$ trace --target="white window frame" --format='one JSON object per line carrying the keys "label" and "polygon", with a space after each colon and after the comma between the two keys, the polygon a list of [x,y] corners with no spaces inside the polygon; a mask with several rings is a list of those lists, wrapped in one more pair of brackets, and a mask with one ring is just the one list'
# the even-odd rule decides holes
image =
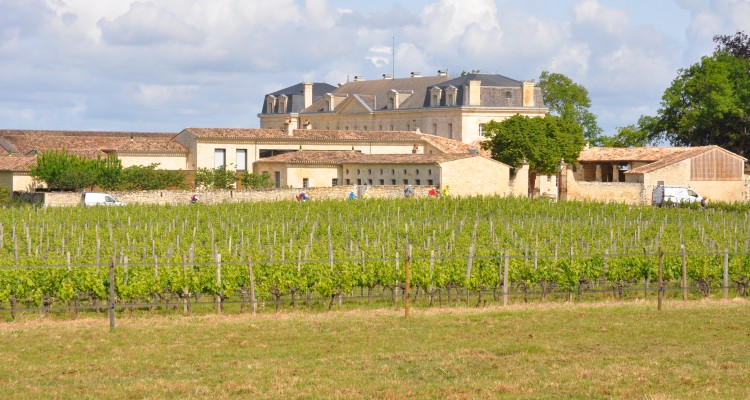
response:
{"label": "white window frame", "polygon": [[237,171],[246,171],[247,169],[247,149],[237,149],[236,152],[236,159]]}
{"label": "white window frame", "polygon": [[214,159],[214,168],[219,168],[226,165],[226,149],[224,148],[216,148],[214,154],[215,152]]}

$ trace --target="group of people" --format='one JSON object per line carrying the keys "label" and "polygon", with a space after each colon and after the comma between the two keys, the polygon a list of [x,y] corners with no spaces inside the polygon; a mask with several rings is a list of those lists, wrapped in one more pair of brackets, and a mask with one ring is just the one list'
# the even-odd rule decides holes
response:
{"label": "group of people", "polygon": [[[450,189],[447,184],[442,190],[438,190],[436,187],[431,187],[428,193],[428,197],[435,198],[442,197],[446,197],[450,196]],[[414,188],[409,184],[404,190],[404,197],[408,198],[412,197],[414,193]]]}
{"label": "group of people", "polygon": [[[446,185],[441,191],[432,186],[428,192],[428,197],[434,198],[443,197],[448,197],[450,194],[450,188]],[[359,198],[368,199],[370,196],[366,189],[361,196],[357,196],[354,191],[350,191],[347,197],[350,200],[355,200]],[[300,202],[309,200],[309,196],[303,191],[294,196],[296,201]],[[413,196],[414,192],[412,185],[408,185],[404,190],[404,195],[407,199]],[[198,194],[192,193],[189,203],[194,204],[199,202]]]}

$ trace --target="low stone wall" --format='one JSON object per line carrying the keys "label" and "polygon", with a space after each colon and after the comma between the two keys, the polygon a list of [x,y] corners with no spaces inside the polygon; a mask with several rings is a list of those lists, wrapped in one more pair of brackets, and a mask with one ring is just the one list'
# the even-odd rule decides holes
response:
{"label": "low stone wall", "polygon": [[[212,204],[242,202],[293,200],[302,191],[298,189],[239,190],[212,190],[198,191],[168,190],[117,192],[108,192],[117,199],[128,204],[167,204],[172,205],[189,204],[192,193],[197,193],[201,203]],[[36,204],[42,204],[46,206],[79,206],[81,201],[81,192],[49,192],[47,193],[29,193],[24,196],[29,199],[36,199]],[[304,191],[311,201],[335,199],[346,200],[351,191],[357,192],[356,186],[338,186],[323,188],[309,188]],[[404,198],[404,186],[369,186],[367,192],[371,198]],[[414,187],[414,196],[419,198],[428,196],[429,186]]]}
{"label": "low stone wall", "polygon": [[650,198],[651,188],[645,188],[643,184],[637,183],[613,182],[608,183],[598,182],[580,182],[568,180],[568,200],[592,201],[605,203],[612,202],[623,203],[637,205],[646,205],[650,204]]}

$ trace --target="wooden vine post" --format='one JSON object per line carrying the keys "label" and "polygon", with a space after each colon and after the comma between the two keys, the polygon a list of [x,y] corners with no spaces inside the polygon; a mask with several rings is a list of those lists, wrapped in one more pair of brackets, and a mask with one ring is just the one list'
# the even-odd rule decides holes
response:
{"label": "wooden vine post", "polygon": [[726,299],[728,298],[728,289],[729,284],[728,279],[729,274],[728,271],[728,265],[729,259],[728,248],[725,248],[724,251],[723,274],[723,298]]}
{"label": "wooden vine post", "polygon": [[408,319],[410,316],[410,307],[411,285],[411,246],[407,241],[407,245],[405,261],[405,319]]}
{"label": "wooden vine post", "polygon": [[115,274],[114,261],[113,257],[110,257],[109,268],[109,316],[110,330],[115,330]]}
{"label": "wooden vine post", "polygon": [[217,288],[216,293],[217,311],[218,315],[222,313],[222,297],[221,284],[222,286],[221,277],[221,254],[217,252],[216,257],[216,282]]}
{"label": "wooden vine post", "polygon": [[681,280],[681,284],[683,302],[688,300],[687,283],[687,275],[686,260],[686,256],[685,245],[684,244],[680,246],[681,258],[681,274],[682,272]]}
{"label": "wooden vine post", "polygon": [[252,261],[250,256],[248,256],[248,275],[249,279],[250,291],[251,311],[254,316],[257,310],[257,301],[255,295],[255,282],[254,278]]}
{"label": "wooden vine post", "polygon": [[187,266],[187,262],[186,257],[183,253],[182,259],[183,279],[184,283],[183,290],[183,312],[186,316],[189,311],[189,290],[188,283]]}
{"label": "wooden vine post", "polygon": [[503,305],[506,306],[508,305],[509,289],[510,282],[509,279],[509,255],[510,251],[506,249],[505,254],[504,261],[503,284]]}
{"label": "wooden vine post", "polygon": [[663,296],[664,292],[663,279],[663,252],[661,248],[659,248],[658,253],[658,310],[662,309]]}

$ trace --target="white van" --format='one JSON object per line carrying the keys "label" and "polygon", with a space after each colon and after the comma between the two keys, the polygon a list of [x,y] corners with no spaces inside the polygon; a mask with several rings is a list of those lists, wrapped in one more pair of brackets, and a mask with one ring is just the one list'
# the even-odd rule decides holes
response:
{"label": "white van", "polygon": [[117,201],[114,197],[106,193],[90,192],[82,192],[81,203],[84,206],[106,205],[109,206],[120,206],[125,205],[125,203]]}
{"label": "white van", "polygon": [[663,205],[678,205],[682,203],[701,203],[704,198],[688,187],[684,186],[670,186],[658,185],[653,189],[652,196],[652,205],[662,206]]}

